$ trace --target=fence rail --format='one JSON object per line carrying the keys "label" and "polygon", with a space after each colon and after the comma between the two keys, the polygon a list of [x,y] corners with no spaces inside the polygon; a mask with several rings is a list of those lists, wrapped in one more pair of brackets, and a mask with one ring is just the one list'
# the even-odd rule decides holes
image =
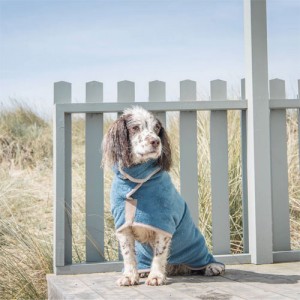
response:
{"label": "fence rail", "polygon": [[[54,153],[55,157],[54,172],[55,185],[54,266],[56,274],[68,274],[111,271],[121,270],[121,262],[104,262],[104,174],[98,163],[101,159],[100,147],[104,132],[104,113],[119,113],[129,106],[140,105],[156,114],[166,124],[166,112],[178,111],[180,115],[180,179],[181,193],[191,209],[193,220],[198,224],[198,216],[197,139],[197,111],[210,111],[211,161],[212,217],[213,235],[212,239],[213,251],[220,261],[227,263],[251,263],[253,254],[249,253],[249,228],[254,224],[248,224],[248,214],[247,157],[248,149],[254,145],[247,145],[247,122],[248,102],[244,100],[227,100],[227,85],[225,81],[215,80],[211,82],[211,101],[196,101],[196,81],[187,80],[180,82],[180,102],[166,102],[165,83],[160,81],[149,82],[149,102],[135,102],[134,83],[129,81],[118,82],[118,103],[103,103],[103,84],[95,81],[86,84],[86,103],[71,103],[71,84],[66,82],[58,82],[54,84],[55,105],[54,120]],[[285,86],[283,80],[275,79],[270,81],[270,99],[268,104],[270,113],[270,127],[272,198],[272,217],[273,247],[271,255],[274,261],[300,260],[300,251],[290,251],[290,238],[286,129],[286,110],[290,108],[300,110],[300,99],[285,99]],[[72,264],[72,146],[71,115],[77,113],[86,113],[86,263]],[[243,200],[244,254],[231,255],[230,248],[229,200],[228,181],[228,166],[227,113],[230,109],[241,111],[241,133],[243,176]],[[245,83],[242,79],[242,95],[245,95]]]}

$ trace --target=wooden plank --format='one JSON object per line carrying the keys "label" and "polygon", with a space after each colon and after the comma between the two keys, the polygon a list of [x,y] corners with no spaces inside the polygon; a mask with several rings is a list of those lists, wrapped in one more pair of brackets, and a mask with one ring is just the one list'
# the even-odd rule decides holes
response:
{"label": "wooden plank", "polygon": [[[134,82],[129,81],[125,80],[125,81],[118,82],[118,88],[117,93],[118,95],[117,100],[119,105],[122,103],[124,106],[123,110],[133,105],[130,104],[133,103],[135,100],[135,86]],[[123,260],[122,254],[119,246],[118,253],[119,260]],[[120,116],[122,114],[119,112],[118,116]]]}
{"label": "wooden plank", "polygon": [[[228,144],[227,121],[227,111],[211,111],[210,122],[210,146],[211,168],[211,182],[212,204],[212,234],[213,254],[226,254],[230,253],[230,233],[229,210],[228,167]],[[211,81],[211,101],[218,101],[227,98],[227,85],[225,81],[219,80]]]}
{"label": "wooden plank", "polygon": [[270,109],[286,109],[290,108],[291,109],[295,109],[300,108],[300,100],[298,99],[272,99],[269,101],[269,105]]}
{"label": "wooden plank", "polygon": [[[63,266],[56,267],[56,274],[61,275],[84,274],[96,273],[115,272],[120,272],[123,268],[123,262],[120,261],[116,262],[111,262],[89,263],[81,263]],[[251,262],[251,256],[248,254],[230,254],[226,255],[215,255],[216,260],[225,264],[247,264]]]}
{"label": "wooden plank", "polygon": [[[270,119],[271,154],[271,168],[272,190],[273,239],[273,251],[281,251],[290,250],[290,225],[289,204],[288,181],[287,145],[286,124],[286,109],[279,109],[277,110],[271,110]],[[285,81],[278,79],[270,80],[270,99],[281,99],[285,97]]]}
{"label": "wooden plank", "polygon": [[[179,101],[169,102],[171,101],[163,102],[136,102],[133,104],[143,107],[148,110],[153,112],[166,111],[188,111],[186,112],[193,111],[222,110],[247,110],[247,101],[226,100],[228,101],[195,101],[183,102]],[[133,103],[128,102],[124,103],[80,103],[64,104],[60,104],[58,109],[63,111],[67,113],[106,113],[121,112],[127,107],[132,105]]]}
{"label": "wooden plank", "polygon": [[49,294],[49,299],[138,299],[298,299],[300,286],[299,277],[300,263],[286,263],[284,264],[276,264],[256,266],[252,265],[247,265],[227,266],[225,274],[218,277],[194,276],[173,276],[168,278],[168,284],[163,286],[155,287],[149,287],[144,284],[145,279],[141,279],[139,285],[128,288],[121,287],[117,287],[115,282],[119,277],[120,273],[112,273],[69,276],[61,276],[47,275],[48,284],[55,288],[54,292],[59,293],[52,298]]}
{"label": "wooden plank", "polygon": [[[160,81],[156,80],[157,81],[153,81],[149,82],[149,102],[165,102],[166,100],[166,86],[165,82]],[[166,112],[156,112],[155,114],[160,121],[161,121],[163,126],[166,127]]]}
{"label": "wooden plank", "polygon": [[[86,165],[86,258],[87,262],[99,262],[104,261],[104,181],[103,170],[100,166],[102,157],[100,149],[103,136],[103,114],[94,114],[90,113],[86,115],[85,157]],[[86,83],[86,102],[103,102],[103,84],[95,81]]]}
{"label": "wooden plank", "polygon": [[[72,188],[71,165],[72,161],[71,148],[71,115],[55,109],[54,112],[54,134],[53,138],[54,168],[54,267],[72,263]],[[71,102],[71,84],[66,82],[56,82],[54,85],[54,103],[58,104],[59,103]]]}
{"label": "wooden plank", "polygon": [[[248,199],[247,166],[247,113],[244,109],[240,112],[241,122],[241,151],[242,173],[242,197],[243,219],[243,253],[249,253],[249,239],[248,216]],[[245,79],[241,79],[241,97],[242,101],[245,101]]]}
{"label": "wooden plank", "polygon": [[244,0],[244,21],[245,43],[246,65],[246,98],[248,101],[248,116],[247,120],[248,138],[247,144],[248,166],[248,199],[249,221],[249,250],[252,257],[252,263],[258,264],[267,263],[272,263],[273,259],[272,250],[272,214],[271,191],[270,141],[270,129],[268,82],[267,30],[266,19],[266,1]]}
{"label": "wooden plank", "polygon": [[[197,148],[197,111],[188,111],[186,112],[180,112],[180,188],[182,197],[185,199],[190,210],[192,218],[196,226],[199,227],[199,215],[198,192],[198,171]],[[196,101],[196,82],[190,80],[180,81],[180,101],[184,102],[188,100]]]}
{"label": "wooden plank", "polygon": [[94,292],[91,288],[81,281],[79,277],[71,276],[65,277],[63,278],[59,276],[47,275],[48,289],[48,300],[69,299],[100,299],[98,300],[104,299],[98,293]]}
{"label": "wooden plank", "polygon": [[118,82],[117,87],[118,87],[117,92],[117,101],[120,103],[125,103],[129,102],[130,103],[135,101],[135,89],[134,82],[133,82],[125,80],[123,81]]}
{"label": "wooden plank", "polygon": [[273,257],[274,263],[288,262],[299,261],[300,261],[300,250],[295,250],[293,251],[274,251],[273,253]]}
{"label": "wooden plank", "polygon": [[65,114],[65,144],[64,142],[65,148],[65,264],[68,264],[72,262],[72,121],[71,114]]}
{"label": "wooden plank", "polygon": [[123,262],[119,261],[121,262],[111,262],[89,263],[84,263],[61,266],[56,267],[55,273],[59,275],[83,274],[96,273],[117,272],[118,272],[122,271],[123,267]]}
{"label": "wooden plank", "polygon": [[228,265],[228,264],[233,265],[243,264],[247,264],[251,263],[251,258],[250,254],[242,253],[244,254],[236,254],[218,255],[214,255],[217,261],[225,264]]}

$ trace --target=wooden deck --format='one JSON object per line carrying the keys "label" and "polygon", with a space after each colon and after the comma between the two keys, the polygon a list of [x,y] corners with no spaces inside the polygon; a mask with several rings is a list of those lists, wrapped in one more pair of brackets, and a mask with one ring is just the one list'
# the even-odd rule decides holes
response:
{"label": "wooden deck", "polygon": [[295,263],[285,263],[266,265],[245,265],[227,266],[225,275],[217,277],[191,276],[181,277],[183,276],[173,277],[169,278],[167,285],[158,287],[151,287],[144,285],[144,279],[141,280],[140,285],[132,287],[120,287],[116,286],[115,282],[121,273],[107,273],[83,275],[63,275],[57,276],[52,274],[47,276],[49,299],[116,299],[120,300],[129,299],[203,299],[203,300],[224,299],[300,299],[300,262]]}

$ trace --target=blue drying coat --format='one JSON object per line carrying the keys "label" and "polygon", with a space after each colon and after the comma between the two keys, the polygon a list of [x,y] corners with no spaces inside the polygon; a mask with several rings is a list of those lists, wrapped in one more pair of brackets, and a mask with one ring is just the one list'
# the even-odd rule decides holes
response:
{"label": "blue drying coat", "polygon": [[[150,160],[145,163],[128,168],[123,168],[122,174],[116,165],[113,169],[115,173],[111,191],[111,208],[114,219],[117,232],[128,226],[143,226],[156,231],[163,232],[172,238],[168,263],[174,265],[183,264],[192,269],[201,269],[211,263],[216,262],[211,253],[209,253],[203,236],[194,224],[186,203],[177,191],[171,180],[170,176],[167,172],[159,170],[155,160]],[[153,256],[153,250],[149,245],[136,242],[136,249],[138,265],[138,270],[146,270],[150,269]],[[149,177],[152,173],[152,177],[140,185],[137,190],[134,190],[138,184],[126,178],[132,178],[137,180]],[[128,218],[128,212],[132,215],[132,219]]]}

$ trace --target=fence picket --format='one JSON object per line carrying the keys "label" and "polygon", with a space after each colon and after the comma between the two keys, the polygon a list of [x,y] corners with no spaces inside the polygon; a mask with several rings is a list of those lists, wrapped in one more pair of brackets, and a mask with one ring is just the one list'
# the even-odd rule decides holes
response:
{"label": "fence picket", "polygon": [[[130,102],[134,102],[135,100],[135,83],[130,81],[125,80],[123,81],[118,82],[117,89],[117,101],[121,103]],[[123,260],[122,254],[119,246],[118,253],[118,257],[120,261]],[[122,114],[118,114],[119,116]]]}
{"label": "fence picket", "polygon": [[[54,223],[54,267],[72,264],[72,178],[71,176],[72,172],[71,168],[72,162],[72,137],[71,114],[65,114],[55,109],[54,116],[54,135],[53,139],[54,155],[54,172],[55,176],[54,185],[54,214],[55,218]],[[71,103],[71,83],[65,82],[56,82],[54,85],[54,104]]]}
{"label": "fence picket", "polygon": [[[271,110],[270,119],[271,156],[271,161],[272,197],[273,227],[273,251],[283,251],[290,250],[290,234],[289,211],[288,179],[287,148],[286,123],[286,109],[277,109],[275,110]],[[285,81],[278,79],[270,80],[270,99],[285,99]]]}
{"label": "fence picket", "polygon": [[[247,167],[247,110],[242,110],[240,114],[241,118],[241,150],[242,172],[242,198],[243,220],[243,252],[248,254],[249,250],[249,240],[248,217],[248,200]],[[241,99],[246,101],[245,94],[246,96],[245,87],[245,79],[241,79]]]}
{"label": "fence picket", "polygon": [[121,103],[130,102],[134,102],[135,100],[135,86],[134,82],[133,82],[125,80],[123,81],[118,82],[117,89],[117,101]]}
{"label": "fence picket", "polygon": [[[160,81],[156,80],[157,81],[153,81],[149,82],[149,102],[162,102],[166,101],[166,86],[165,82]],[[162,123],[165,128],[166,125],[166,113],[164,112],[157,112],[155,114]]]}
{"label": "fence picket", "polygon": [[[192,111],[188,112],[180,112],[180,184],[181,194],[189,206],[193,220],[198,228],[199,221],[198,189],[197,149],[197,111]],[[191,80],[185,80],[180,82],[180,101],[196,101],[196,82]]]}
{"label": "fence picket", "polygon": [[[103,114],[96,114],[88,113],[86,116],[86,142],[85,146],[86,176],[86,262],[99,262],[104,261],[104,184],[103,169],[100,168],[101,158],[101,144],[103,137]],[[99,102],[103,102],[103,83],[94,81],[86,83],[86,103]]]}
{"label": "fence picket", "polygon": [[[211,178],[212,200],[212,232],[213,250],[214,254],[226,254],[230,253],[230,234],[229,211],[228,171],[228,148],[227,125],[227,111],[211,111],[210,128],[210,142],[211,164]],[[225,81],[219,80],[211,81],[211,101],[221,101],[227,99],[227,85]]]}

